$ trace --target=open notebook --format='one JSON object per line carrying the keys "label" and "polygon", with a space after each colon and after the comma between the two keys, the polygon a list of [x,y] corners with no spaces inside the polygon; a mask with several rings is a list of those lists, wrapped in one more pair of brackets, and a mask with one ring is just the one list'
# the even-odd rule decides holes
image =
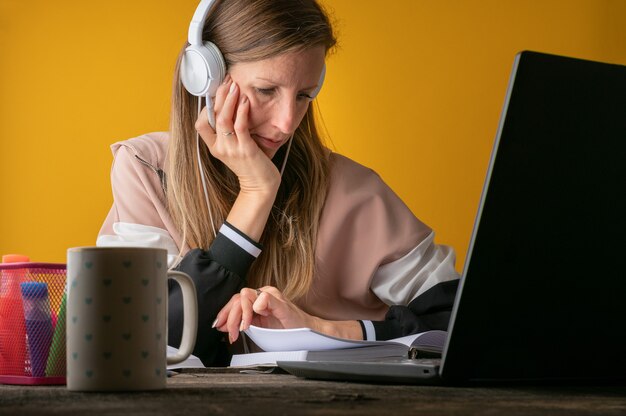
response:
{"label": "open notebook", "polygon": [[[184,368],[204,368],[202,361],[197,357],[191,354],[187,359],[177,364],[168,365],[167,368],[168,370],[172,370]],[[171,356],[177,353],[177,348],[167,345],[167,356]]]}
{"label": "open notebook", "polygon": [[365,360],[389,357],[407,358],[410,350],[423,355],[435,355],[441,353],[447,335],[446,331],[430,331],[385,341],[361,341],[338,338],[323,334],[308,328],[284,329],[270,329],[252,326],[244,332],[263,352],[233,355],[230,366],[245,366],[275,365],[278,360],[292,361],[321,360],[335,361],[354,360]]}

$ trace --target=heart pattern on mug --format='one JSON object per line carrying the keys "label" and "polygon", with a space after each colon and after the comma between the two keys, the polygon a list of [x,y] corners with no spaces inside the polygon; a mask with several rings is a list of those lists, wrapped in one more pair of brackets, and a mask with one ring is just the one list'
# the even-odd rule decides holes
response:
{"label": "heart pattern on mug", "polygon": [[103,354],[102,354],[105,360],[109,360],[112,356],[112,352],[110,352],[106,351],[108,352],[103,352]]}
{"label": "heart pattern on mug", "polygon": [[92,268],[93,264],[93,262],[92,261],[88,261],[84,263],[85,268],[90,269]]}
{"label": "heart pattern on mug", "polygon": [[142,281],[141,281],[143,286],[147,286],[149,283],[149,279],[142,279]]}
{"label": "heart pattern on mug", "polygon": [[122,263],[125,268],[130,268],[132,266],[132,262],[129,260],[125,260],[127,261],[123,261]]}
{"label": "heart pattern on mug", "polygon": [[102,320],[106,323],[110,322],[112,318],[111,315],[103,315],[102,318]]}
{"label": "heart pattern on mug", "polygon": [[142,351],[141,354],[142,358],[146,359],[148,357],[149,353],[148,351]]}
{"label": "heart pattern on mug", "polygon": [[131,371],[130,369],[126,369],[124,370],[123,370],[122,374],[127,378],[131,376]]}
{"label": "heart pattern on mug", "polygon": [[93,338],[93,336],[90,332],[89,334],[85,334],[85,340],[87,341],[91,341]]}
{"label": "heart pattern on mug", "polygon": [[112,283],[112,279],[103,279],[102,281],[104,286],[107,287],[111,285]]}
{"label": "heart pattern on mug", "polygon": [[132,300],[132,297],[123,297],[122,300],[123,303],[126,304],[130,304]]}
{"label": "heart pattern on mug", "polygon": [[131,338],[132,334],[130,333],[123,333],[122,336],[123,339],[127,341],[129,341]]}
{"label": "heart pattern on mug", "polygon": [[149,318],[149,316],[147,315],[142,315],[142,317],[141,317],[143,322],[148,322]]}

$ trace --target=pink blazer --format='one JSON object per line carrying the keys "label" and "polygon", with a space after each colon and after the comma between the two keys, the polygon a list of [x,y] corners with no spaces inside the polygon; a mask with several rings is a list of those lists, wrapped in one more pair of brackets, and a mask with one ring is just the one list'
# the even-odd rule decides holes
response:
{"label": "pink blazer", "polygon": [[[339,320],[358,319],[383,320],[390,305],[405,305],[425,291],[439,283],[460,278],[454,267],[455,253],[450,247],[435,244],[433,231],[418,219],[402,201],[375,172],[339,154],[331,153],[331,180],[320,221],[319,235],[316,247],[316,274],[309,294],[299,302],[299,306],[309,313],[327,319]],[[158,172],[167,172],[166,159],[168,134],[160,131],[112,144],[114,160],[111,172],[111,181],[114,200],[113,205],[100,231],[97,242],[98,246],[117,245],[161,247],[167,249],[171,265],[181,249],[183,254],[188,251],[166,208],[166,198]]]}

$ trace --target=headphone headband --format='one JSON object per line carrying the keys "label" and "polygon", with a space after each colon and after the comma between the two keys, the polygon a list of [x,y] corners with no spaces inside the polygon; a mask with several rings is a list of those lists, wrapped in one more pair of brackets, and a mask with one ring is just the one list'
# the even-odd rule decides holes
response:
{"label": "headphone headband", "polygon": [[202,45],[202,34],[204,26],[205,21],[207,17],[209,11],[215,0],[202,0],[198,6],[194,14],[191,22],[189,27],[188,36],[188,42],[192,45]]}

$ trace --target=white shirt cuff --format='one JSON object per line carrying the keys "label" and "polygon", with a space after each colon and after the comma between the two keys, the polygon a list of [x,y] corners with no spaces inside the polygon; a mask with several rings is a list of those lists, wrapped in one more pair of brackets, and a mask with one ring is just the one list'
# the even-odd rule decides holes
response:
{"label": "white shirt cuff", "polygon": [[226,224],[222,224],[220,228],[219,232],[236,244],[251,255],[256,258],[261,254],[261,250],[250,242],[245,238]]}
{"label": "white shirt cuff", "polygon": [[362,320],[362,322],[364,326],[366,334],[366,341],[375,341],[376,339],[376,334],[375,329],[372,322],[369,320]]}

